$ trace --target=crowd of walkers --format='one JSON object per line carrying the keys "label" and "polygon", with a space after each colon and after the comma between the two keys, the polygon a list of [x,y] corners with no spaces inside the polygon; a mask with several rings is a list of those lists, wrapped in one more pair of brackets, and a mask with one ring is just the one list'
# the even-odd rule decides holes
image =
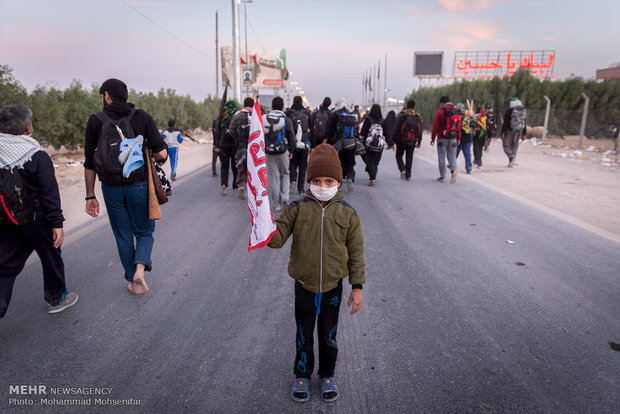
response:
{"label": "crowd of walkers", "polygon": [[[276,212],[280,212],[289,202],[291,192],[301,196],[305,191],[305,174],[309,156],[318,145],[326,142],[335,148],[341,163],[344,187],[349,192],[354,190],[356,157],[360,156],[365,165],[369,186],[375,186],[383,150],[390,149],[394,152],[401,179],[408,181],[412,180],[412,168],[415,148],[420,148],[424,123],[422,116],[415,110],[416,102],[410,99],[398,114],[391,110],[384,116],[380,105],[374,103],[366,113],[361,113],[358,105],[350,107],[345,99],[337,99],[333,106],[330,98],[326,97],[318,108],[303,107],[302,96],[295,96],[291,107],[284,112],[282,97],[275,97],[271,103],[271,108],[263,111],[271,207]],[[525,136],[525,109],[519,98],[512,99],[503,119],[501,130],[493,108],[481,106],[474,109],[473,102],[453,104],[448,96],[442,96],[432,124],[431,145],[437,144],[439,175],[438,182],[446,182],[446,160],[450,173],[450,182],[455,184],[458,173],[457,159],[462,153],[467,174],[471,174],[472,168],[482,168],[483,153],[487,151],[491,139],[501,134],[504,151],[508,157],[510,169],[514,165],[519,143]],[[221,163],[221,194],[226,195],[230,184],[229,173],[232,172],[232,189],[239,190],[239,197],[243,199],[246,195],[244,190],[246,175],[241,171],[244,167],[247,140],[249,133],[249,120],[254,100],[248,97],[244,102],[244,108],[239,110],[233,100],[225,102],[223,114],[213,123],[214,153],[219,155]]]}
{"label": "crowd of walkers", "polygon": [[[263,114],[267,176],[270,204],[274,212],[280,212],[269,247],[280,248],[293,236],[288,270],[295,283],[296,353],[291,398],[302,403],[310,398],[309,385],[314,363],[313,338],[316,323],[319,347],[320,396],[326,402],[335,401],[339,395],[334,376],[338,348],[336,341],[339,312],[343,291],[342,280],[348,277],[352,289],[347,303],[354,315],[362,306],[362,289],[366,279],[360,217],[339,190],[343,184],[349,193],[354,189],[356,157],[360,156],[366,166],[369,186],[375,186],[383,151],[387,148],[394,151],[401,179],[411,181],[414,150],[421,145],[424,122],[412,99],[398,115],[392,110],[384,117],[380,105],[375,104],[364,114],[341,98],[333,103],[328,96],[316,110],[304,107],[302,96],[294,97],[292,106],[285,111],[283,98],[276,96]],[[100,214],[100,205],[95,192],[95,180],[99,179],[111,229],[114,236],[127,289],[132,295],[144,295],[149,289],[144,275],[151,270],[155,227],[149,189],[158,173],[153,173],[170,158],[171,178],[175,180],[178,161],[178,145],[186,135],[172,119],[162,136],[151,116],[128,102],[128,85],[117,79],[108,79],[99,88],[103,109],[87,119],[84,144],[85,212],[94,218]],[[60,312],[76,304],[79,295],[67,289],[61,248],[64,238],[60,193],[50,157],[32,137],[32,111],[21,104],[0,107],[0,318],[4,317],[9,305],[15,281],[33,250],[39,255],[43,269],[44,295],[50,314]],[[463,152],[468,173],[472,170],[471,149],[473,143],[475,166],[481,168],[484,148],[499,129],[493,108],[478,107],[474,112],[473,103],[455,105],[444,95],[432,125],[431,146],[436,142],[441,183],[446,180],[446,158],[454,184],[457,176],[456,158]],[[220,160],[220,193],[227,196],[229,184],[245,199],[247,177],[246,158],[251,116],[255,102],[248,96],[240,109],[234,101],[223,102],[221,113],[214,123],[214,153]],[[525,107],[514,97],[504,116],[501,134],[509,168],[514,166],[519,143],[525,132]],[[332,254],[315,255],[316,251],[328,251]]]}

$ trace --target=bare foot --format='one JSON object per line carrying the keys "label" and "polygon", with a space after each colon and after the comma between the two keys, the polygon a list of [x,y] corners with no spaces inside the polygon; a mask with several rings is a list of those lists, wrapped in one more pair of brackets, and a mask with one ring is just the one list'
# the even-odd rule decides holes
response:
{"label": "bare foot", "polygon": [[143,286],[135,282],[130,282],[127,287],[128,290],[134,295],[143,295],[148,291]]}
{"label": "bare foot", "polygon": [[150,290],[144,278],[144,274],[145,266],[142,264],[136,264],[136,271],[134,275],[132,283],[135,291],[142,292],[136,294],[143,294]]}

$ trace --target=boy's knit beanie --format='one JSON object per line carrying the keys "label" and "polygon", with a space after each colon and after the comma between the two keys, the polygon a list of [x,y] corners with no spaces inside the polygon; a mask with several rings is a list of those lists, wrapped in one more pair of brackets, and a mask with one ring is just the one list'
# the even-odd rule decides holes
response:
{"label": "boy's knit beanie", "polygon": [[315,177],[331,177],[335,179],[341,184],[343,180],[342,169],[337,151],[330,144],[321,144],[312,150],[309,159],[306,174],[307,175],[306,179],[309,184]]}

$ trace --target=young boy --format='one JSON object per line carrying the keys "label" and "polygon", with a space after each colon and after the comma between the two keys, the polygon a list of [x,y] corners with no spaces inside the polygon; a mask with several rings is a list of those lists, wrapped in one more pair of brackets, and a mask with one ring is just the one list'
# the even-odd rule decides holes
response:
{"label": "young boy", "polygon": [[365,282],[365,264],[363,256],[363,238],[359,216],[355,210],[346,202],[338,189],[342,183],[342,169],[337,151],[330,144],[321,144],[314,149],[309,158],[306,181],[311,185],[302,198],[291,203],[276,221],[278,231],[271,239],[268,247],[281,248],[292,233],[293,237],[288,268],[289,274],[295,281],[295,315],[297,328],[294,373],[296,377],[291,392],[292,399],[299,402],[309,401],[309,383],[314,367],[313,341],[315,323],[318,318],[317,334],[319,342],[319,363],[318,374],[320,378],[321,398],[328,403],[334,401],[340,396],[334,377],[334,373],[338,350],[336,340],[339,312],[342,295],[342,279],[348,276],[353,289],[347,301],[353,315],[360,309],[362,302],[362,286]]}

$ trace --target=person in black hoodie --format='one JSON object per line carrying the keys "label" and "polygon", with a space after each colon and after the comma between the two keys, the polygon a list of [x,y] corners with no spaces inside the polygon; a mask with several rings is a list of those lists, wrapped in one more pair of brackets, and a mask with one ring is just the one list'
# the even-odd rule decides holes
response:
{"label": "person in black hoodie", "polygon": [[95,172],[95,153],[97,149],[103,124],[102,117],[114,120],[128,119],[135,136],[142,135],[144,139],[144,147],[151,151],[155,160],[163,164],[167,158],[167,148],[152,117],[144,111],[136,108],[134,104],[127,102],[128,90],[125,83],[117,79],[107,79],[99,89],[103,105],[103,111],[93,114],[89,119],[86,126],[84,151],[85,155],[84,168],[86,191],[86,213],[94,217],[99,216],[99,204],[95,194],[95,179],[97,175],[102,183],[101,187],[110,223],[117,245],[126,280],[131,283],[126,287],[132,294],[141,295],[149,290],[144,278],[144,272],[152,269],[151,255],[154,239],[155,221],[149,219],[147,170],[146,165],[136,168],[126,179],[122,174],[112,175],[100,170]]}
{"label": "person in black hoodie", "polygon": [[237,181],[237,175],[238,173],[234,157],[238,147],[238,143],[233,137],[226,133],[234,116],[238,109],[235,101],[230,100],[225,103],[221,120],[217,119],[214,121],[216,126],[214,130],[214,151],[220,156],[221,174],[221,194],[226,195],[229,182],[229,168],[232,172],[232,187],[234,191],[238,188]]}
{"label": "person in black hoodie", "polygon": [[312,116],[310,130],[311,128],[311,147],[314,148],[322,143],[328,143],[328,126],[331,115],[329,108],[331,104],[331,100],[329,97],[325,97],[318,110],[313,113]]}
{"label": "person in black hoodie", "polygon": [[[395,148],[397,165],[401,174],[401,178],[410,181],[412,174],[412,165],[415,148],[420,148],[422,137],[422,129],[423,119],[421,115],[415,111],[416,102],[412,99],[407,101],[406,108],[401,111],[395,121],[392,130],[393,140],[396,144]],[[405,157],[405,162],[403,162],[403,154]]]}
{"label": "person in black hoodie", "polygon": [[[387,135],[383,127],[384,123],[382,116],[380,105],[376,104],[373,104],[368,114],[364,119],[360,132],[360,137],[366,145],[366,153],[361,157],[366,164],[366,168],[365,170],[369,175],[369,186],[374,186],[376,183],[376,178],[378,170],[378,166],[381,159],[383,148],[379,150],[373,147],[369,146],[369,142],[374,138],[368,134],[373,134],[371,130],[375,130],[382,132],[383,141],[380,141],[380,145],[383,146],[383,142],[387,140],[387,144],[390,148],[394,148],[394,143],[388,133]],[[372,126],[376,124],[382,128],[379,130],[377,126]]]}
{"label": "person in black hoodie", "polygon": [[[291,191],[295,190],[295,184],[297,188],[298,195],[303,195],[305,188],[305,181],[309,150],[311,146],[311,139],[310,126],[311,115],[309,111],[304,108],[301,95],[293,97],[293,104],[290,109],[286,112],[286,117],[291,120],[294,121],[293,116],[297,119],[302,127],[300,132],[300,142],[295,137],[295,143],[289,168],[291,185]],[[296,137],[298,133],[298,126],[293,122],[293,126]]]}
{"label": "person in black hoodie", "polygon": [[[60,312],[76,303],[79,296],[74,292],[68,293],[65,281],[65,271],[60,249],[64,239],[63,224],[64,218],[62,213],[60,195],[52,162],[48,154],[42,150],[38,142],[29,136],[33,130],[31,121],[32,113],[30,109],[21,105],[8,105],[0,108],[0,166],[3,179],[0,183],[2,202],[0,216],[0,318],[4,317],[11,299],[14,283],[32,252],[36,251],[42,264],[44,284],[44,297],[49,305],[48,313],[52,314]],[[21,206],[12,205],[9,201],[13,188],[19,188],[18,196]],[[29,218],[19,223],[16,216],[20,212]],[[26,203],[30,208],[27,214]],[[10,182],[14,185],[5,185]]]}

